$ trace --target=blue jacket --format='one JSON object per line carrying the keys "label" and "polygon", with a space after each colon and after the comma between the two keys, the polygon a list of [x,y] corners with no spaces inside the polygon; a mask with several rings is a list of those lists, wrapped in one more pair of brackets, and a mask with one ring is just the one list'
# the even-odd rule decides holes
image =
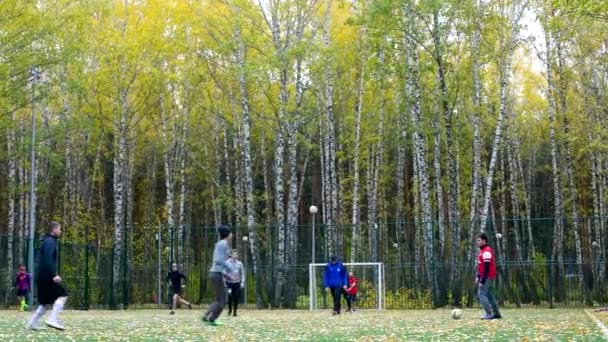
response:
{"label": "blue jacket", "polygon": [[324,274],[324,288],[331,287],[340,287],[347,286],[348,282],[346,269],[341,262],[337,262],[333,265],[330,261],[326,266]]}

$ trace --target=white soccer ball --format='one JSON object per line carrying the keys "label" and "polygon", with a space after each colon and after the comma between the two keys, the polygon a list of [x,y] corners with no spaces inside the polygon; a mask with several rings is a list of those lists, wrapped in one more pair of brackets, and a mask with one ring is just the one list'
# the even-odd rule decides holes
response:
{"label": "white soccer ball", "polygon": [[496,236],[497,239],[501,239],[502,238],[502,234],[501,233],[497,233]]}
{"label": "white soccer ball", "polygon": [[463,316],[463,311],[460,309],[453,309],[451,313],[452,318],[455,319],[461,319]]}

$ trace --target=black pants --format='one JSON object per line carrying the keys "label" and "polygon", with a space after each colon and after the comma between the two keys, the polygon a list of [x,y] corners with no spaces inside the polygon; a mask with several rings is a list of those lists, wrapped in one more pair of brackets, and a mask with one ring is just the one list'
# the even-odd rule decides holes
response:
{"label": "black pants", "polygon": [[345,294],[346,302],[347,300],[348,309],[351,310],[352,308],[352,306],[356,300],[356,294]]}
{"label": "black pants", "polygon": [[340,313],[341,307],[341,299],[343,288],[341,287],[330,287],[331,292],[333,299],[334,302],[333,311],[337,313]]}
{"label": "black pants", "polygon": [[210,321],[215,321],[221,314],[225,305],[225,285],[222,273],[218,272],[211,272],[209,278],[210,278],[210,282],[214,292],[214,301],[210,305],[205,315]]}
{"label": "black pants", "polygon": [[229,313],[232,313],[236,314],[241,292],[241,284],[239,283],[227,283],[227,284],[229,291],[228,301]]}

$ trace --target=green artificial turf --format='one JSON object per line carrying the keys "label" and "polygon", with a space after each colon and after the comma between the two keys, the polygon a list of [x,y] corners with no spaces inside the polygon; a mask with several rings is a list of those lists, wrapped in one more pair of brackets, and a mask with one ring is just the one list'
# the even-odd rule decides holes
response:
{"label": "green artificial turf", "polygon": [[[0,341],[605,341],[602,332],[582,309],[523,309],[503,310],[503,320],[483,321],[479,320],[480,310],[464,310],[464,316],[460,321],[450,318],[450,310],[373,311],[367,310],[333,317],[329,311],[316,312],[279,310],[273,311],[242,311],[238,317],[228,317],[224,314],[220,319],[223,325],[215,327],[200,322],[201,310],[178,310],[173,317],[168,311],[150,310],[116,311],[68,311],[62,317],[67,331],[56,331],[49,328],[42,331],[25,331],[24,325],[30,314],[11,311],[0,311]],[[601,320],[608,322],[608,313],[594,313]]]}

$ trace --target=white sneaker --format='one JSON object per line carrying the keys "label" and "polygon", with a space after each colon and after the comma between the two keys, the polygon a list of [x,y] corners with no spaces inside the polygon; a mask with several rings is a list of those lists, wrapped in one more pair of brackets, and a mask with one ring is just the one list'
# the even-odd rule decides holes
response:
{"label": "white sneaker", "polygon": [[25,325],[25,329],[29,330],[33,330],[35,331],[40,330],[44,330],[45,328],[39,324],[38,323],[34,324],[30,322],[29,322]]}
{"label": "white sneaker", "polygon": [[65,330],[65,328],[62,322],[58,321],[59,320],[52,321],[48,320],[50,321],[46,321],[45,324],[50,327],[59,330]]}

